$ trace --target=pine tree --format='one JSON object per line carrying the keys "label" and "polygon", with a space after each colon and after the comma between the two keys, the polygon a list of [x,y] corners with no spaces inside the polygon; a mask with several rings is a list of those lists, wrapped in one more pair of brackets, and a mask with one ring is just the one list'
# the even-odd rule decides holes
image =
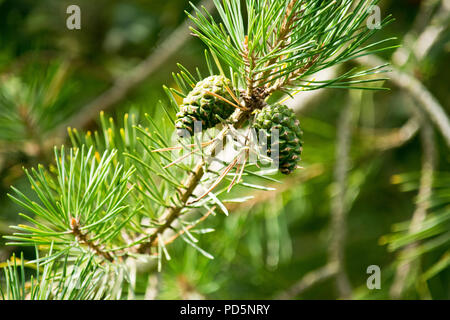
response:
{"label": "pine tree", "polygon": [[[39,201],[35,202],[15,187],[10,198],[24,208],[26,213],[21,215],[30,224],[14,226],[14,235],[6,237],[11,245],[37,247],[37,259],[31,262],[39,272],[25,287],[23,258],[19,266],[12,264],[6,270],[7,287],[0,295],[6,299],[116,299],[124,297],[122,290],[134,291],[130,265],[156,263],[159,271],[171,259],[170,244],[181,239],[208,258],[214,257],[197,245],[196,233],[208,232],[199,226],[208,217],[221,213],[229,215],[223,200],[240,203],[246,198],[225,199],[231,189],[249,188],[271,190],[265,185],[276,180],[248,160],[253,153],[261,156],[259,149],[249,143],[248,131],[239,131],[261,122],[261,114],[278,103],[280,92],[292,96],[308,91],[327,88],[350,89],[375,89],[370,83],[384,80],[373,76],[384,72],[384,65],[364,70],[353,69],[327,81],[316,81],[313,76],[320,71],[388,48],[384,44],[391,39],[365,44],[376,31],[365,27],[369,7],[376,4],[376,0],[343,0],[333,1],[311,0],[247,0],[244,9],[239,0],[213,0],[222,22],[217,22],[206,9],[194,7],[195,14],[189,16],[196,26],[191,32],[206,44],[205,61],[209,74],[192,73],[180,64],[180,72],[173,76],[178,88],[165,88],[171,103],[163,107],[168,126],[161,129],[148,114],[142,121],[126,114],[122,126],[100,114],[101,131],[84,133],[69,127],[71,147],[55,147],[55,165],[47,168],[41,165],[25,172]],[[288,141],[284,143],[279,162],[285,173],[291,172],[297,164],[301,146],[299,141],[289,151],[285,148]],[[239,149],[230,160],[216,159],[216,150],[230,134],[240,140]],[[270,119],[296,140],[301,135],[291,112],[285,109],[287,121]],[[203,121],[207,130],[202,138],[193,131],[191,125],[194,120]],[[175,128],[189,130],[191,137],[171,140]],[[220,86],[210,85],[212,80],[221,79]],[[381,26],[390,23],[391,17],[386,17]],[[180,108],[177,97],[185,100]],[[83,284],[76,288],[74,281]],[[178,158],[170,157],[178,151]]]}

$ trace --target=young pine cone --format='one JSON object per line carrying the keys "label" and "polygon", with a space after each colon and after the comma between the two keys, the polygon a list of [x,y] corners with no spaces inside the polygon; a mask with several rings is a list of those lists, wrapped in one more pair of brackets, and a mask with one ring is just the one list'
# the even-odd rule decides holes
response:
{"label": "young pine cone", "polygon": [[223,76],[211,76],[199,82],[183,101],[180,111],[177,115],[177,119],[175,123],[178,135],[182,135],[183,130],[187,130],[192,136],[194,133],[194,123],[199,120],[202,124],[202,130],[214,127],[221,121],[215,116],[217,115],[223,119],[229,118],[235,109],[234,107],[225,101],[217,97],[217,95],[231,102],[232,98],[224,86],[228,86],[231,90],[231,81]]}
{"label": "young pine cone", "polygon": [[286,106],[278,104],[272,106],[269,105],[263,108],[256,116],[253,126],[257,131],[264,130],[267,136],[267,151],[269,156],[271,156],[272,140],[271,142],[272,129],[278,129],[279,135],[279,155],[278,159],[274,159],[275,163],[279,165],[279,170],[285,175],[292,173],[297,167],[302,151],[302,132],[300,128],[300,124],[293,111]]}

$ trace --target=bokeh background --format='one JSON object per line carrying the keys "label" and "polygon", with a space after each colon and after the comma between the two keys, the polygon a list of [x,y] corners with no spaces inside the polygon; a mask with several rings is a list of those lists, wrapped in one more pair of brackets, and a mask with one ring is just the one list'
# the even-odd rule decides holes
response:
{"label": "bokeh background", "polygon": [[[392,63],[392,68],[409,76],[384,83],[391,91],[373,92],[323,90],[289,102],[298,112],[304,134],[303,170],[285,179],[276,192],[250,194],[255,198],[244,204],[229,204],[230,217],[215,217],[204,223],[217,231],[201,237],[199,245],[216,256],[214,260],[208,260],[180,241],[172,245],[172,260],[165,265],[161,273],[152,275],[138,284],[139,298],[174,299],[270,299],[274,298],[303,299],[333,299],[350,297],[356,299],[416,298],[421,299],[450,299],[450,173],[449,145],[430,113],[417,100],[408,82],[413,79],[432,95],[448,115],[450,111],[450,58],[449,1],[425,0],[385,0],[380,3],[382,16],[392,14],[396,21],[378,33],[375,38],[397,37],[402,47],[382,54],[381,58]],[[177,71],[177,61],[191,69],[206,69],[203,57],[204,45],[188,33],[184,10],[190,10],[189,3],[183,0],[96,0],[0,0],[0,235],[10,234],[9,225],[21,223],[18,213],[20,209],[7,197],[11,184],[32,196],[22,168],[53,162],[53,144],[69,144],[65,128],[69,126],[84,130],[96,130],[100,109],[116,119],[121,119],[124,113],[151,114],[157,122],[162,112],[160,101],[168,103],[161,85],[175,86],[171,73]],[[70,31],[66,27],[66,7],[74,3],[81,7],[82,29]],[[366,285],[367,269],[372,264],[381,268],[381,290],[369,290]],[[410,230],[412,216],[432,217],[432,229],[418,234]],[[0,263],[21,250],[0,240]],[[403,279],[399,268],[406,260],[409,269]],[[413,249],[412,259],[405,260],[405,245]],[[25,257],[32,258],[34,249],[25,249]],[[342,67],[352,68],[355,62]],[[336,261],[343,267],[336,269]]]}

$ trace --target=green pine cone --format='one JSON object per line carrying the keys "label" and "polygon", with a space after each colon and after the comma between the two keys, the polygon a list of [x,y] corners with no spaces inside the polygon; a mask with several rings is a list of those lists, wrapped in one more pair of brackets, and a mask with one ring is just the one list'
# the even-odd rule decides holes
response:
{"label": "green pine cone", "polygon": [[176,128],[181,136],[180,130],[186,130],[192,135],[194,132],[194,123],[198,121],[202,122],[202,130],[214,127],[221,121],[215,116],[217,115],[223,119],[229,118],[235,109],[233,106],[214,95],[217,95],[222,97],[231,102],[232,98],[226,89],[225,85],[231,89],[231,81],[223,76],[211,76],[199,82],[183,101],[180,111],[177,115]]}
{"label": "green pine cone", "polygon": [[267,136],[267,147],[268,155],[271,156],[271,131],[273,129],[279,129],[279,158],[274,160],[279,166],[279,170],[284,174],[290,174],[297,168],[297,164],[300,160],[302,149],[302,132],[300,128],[300,122],[296,117],[294,112],[285,105],[277,104],[273,106],[269,105],[263,108],[256,116],[253,126],[257,131],[264,130]]}

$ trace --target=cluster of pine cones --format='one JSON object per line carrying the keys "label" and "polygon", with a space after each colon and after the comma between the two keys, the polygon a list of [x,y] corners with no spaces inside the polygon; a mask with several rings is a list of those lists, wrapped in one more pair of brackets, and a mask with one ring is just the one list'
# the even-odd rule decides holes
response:
{"label": "cluster of pine cones", "polygon": [[[175,123],[178,134],[182,135],[183,130],[187,130],[191,135],[195,133],[194,128],[195,123],[201,123],[203,130],[214,127],[220,123],[221,119],[226,120],[233,114],[235,107],[226,101],[233,101],[231,96],[226,88],[231,89],[231,81],[223,76],[211,76],[199,82],[185,98],[179,112]],[[275,160],[279,167],[280,172],[284,174],[290,174],[296,169],[302,152],[302,132],[300,128],[300,124],[293,111],[286,106],[278,104],[273,105],[267,105],[263,108],[257,111],[252,125],[257,132],[264,131],[267,137],[267,151],[269,156],[271,156],[272,138],[272,134],[277,130],[279,134],[278,144],[279,158]]]}

